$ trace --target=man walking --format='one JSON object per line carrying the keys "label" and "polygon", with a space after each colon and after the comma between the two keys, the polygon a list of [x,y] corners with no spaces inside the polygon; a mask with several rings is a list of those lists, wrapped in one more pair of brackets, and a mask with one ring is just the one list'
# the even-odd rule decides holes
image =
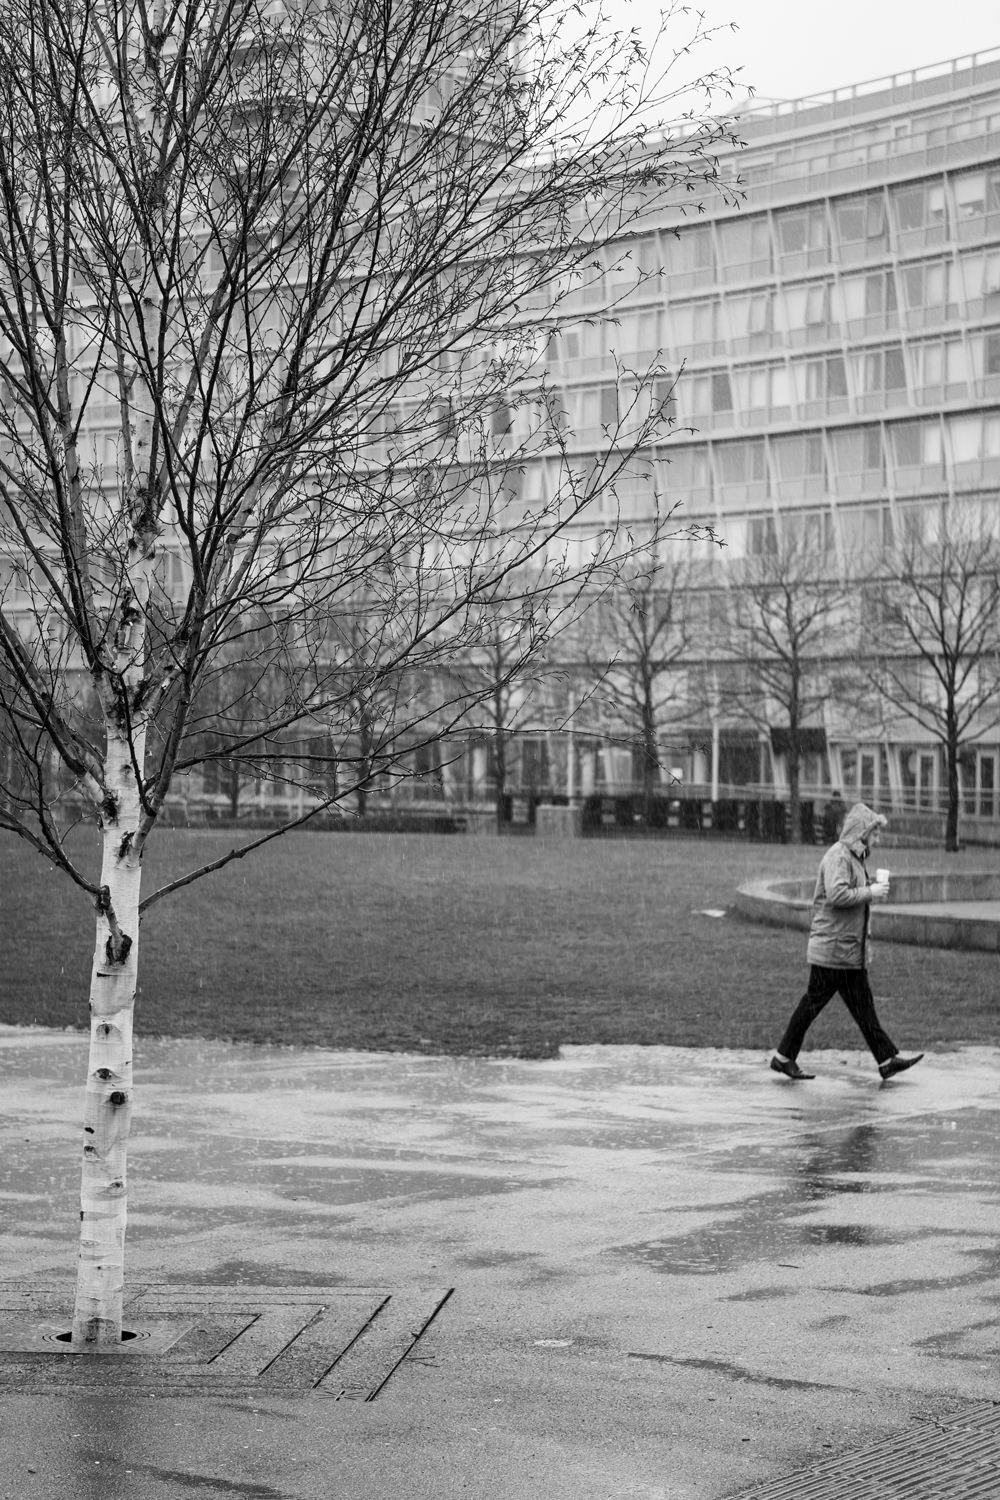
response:
{"label": "man walking", "polygon": [[923,1054],[903,1058],[880,1024],[867,974],[867,947],[870,903],[888,900],[889,881],[870,881],[865,859],[878,841],[887,819],[859,801],[847,812],[838,838],[821,860],[813,901],[813,912],[807,954],[810,971],[808,988],[794,1011],[769,1067],[795,1081],[816,1076],[802,1071],[796,1060],[809,1027],[835,993],[839,992],[873,1055],[884,1081],[920,1062]]}

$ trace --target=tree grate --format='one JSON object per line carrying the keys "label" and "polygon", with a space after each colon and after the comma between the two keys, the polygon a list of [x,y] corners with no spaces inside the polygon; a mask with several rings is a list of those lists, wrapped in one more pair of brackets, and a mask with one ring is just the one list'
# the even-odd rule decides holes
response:
{"label": "tree grate", "polygon": [[359,1288],[182,1286],[148,1283],[129,1288],[123,1322],[130,1336],[114,1351],[88,1354],[73,1350],[66,1341],[74,1287],[62,1285],[0,1286],[0,1391],[47,1395],[101,1393],[124,1397],[265,1396],[371,1402],[408,1360],[425,1367],[431,1362],[419,1344],[454,1290],[394,1293]]}
{"label": "tree grate", "polygon": [[743,1492],[733,1500],[988,1500],[996,1500],[1000,1493],[1000,1405],[988,1401],[945,1416],[921,1418],[916,1427],[874,1445],[810,1467],[797,1474]]}

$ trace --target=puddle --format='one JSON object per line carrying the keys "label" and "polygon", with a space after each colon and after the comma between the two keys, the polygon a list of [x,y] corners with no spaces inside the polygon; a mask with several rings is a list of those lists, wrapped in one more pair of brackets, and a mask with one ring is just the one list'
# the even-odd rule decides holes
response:
{"label": "puddle", "polygon": [[[705,1170],[765,1180],[766,1189],[748,1198],[713,1206],[714,1220],[701,1228],[624,1247],[618,1252],[666,1274],[715,1275],[760,1260],[796,1270],[796,1253],[814,1247],[868,1248],[902,1244],[926,1238],[926,1226],[903,1230],[892,1225],[855,1222],[848,1205],[860,1195],[884,1193],[969,1192],[992,1197],[1000,1189],[996,1171],[987,1166],[993,1152],[984,1148],[992,1120],[975,1122],[942,1120],[871,1122],[779,1143],[751,1143],[704,1156]],[[810,1209],[843,1202],[844,1223],[815,1222]],[[935,1229],[937,1235],[960,1234],[962,1230]],[[882,1287],[871,1287],[867,1294],[882,1295]]]}

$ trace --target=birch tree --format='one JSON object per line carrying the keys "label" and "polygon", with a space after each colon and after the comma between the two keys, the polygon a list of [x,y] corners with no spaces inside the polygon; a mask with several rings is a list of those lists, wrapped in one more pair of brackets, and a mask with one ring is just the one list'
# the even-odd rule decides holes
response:
{"label": "birch tree", "polygon": [[1000,724],[1000,540],[995,499],[969,503],[957,499],[941,510],[938,524],[909,530],[900,547],[883,558],[880,573],[865,586],[868,610],[866,666],[868,681],[884,702],[911,721],[938,744],[944,761],[946,794],[945,849],[959,850],[960,762],[963,747]]}
{"label": "birch tree", "polygon": [[[141,913],[218,862],[142,894],[143,857],[171,790],[207,758],[249,756],[265,776],[285,735],[341,740],[357,730],[358,704],[403,672],[439,688],[437,728],[459,722],[470,701],[445,668],[477,647],[483,614],[523,631],[525,567],[530,569],[533,650],[576,596],[600,593],[628,550],[595,498],[662,428],[653,369],[632,374],[630,423],[609,433],[601,466],[578,463],[563,401],[545,374],[544,350],[553,330],[574,320],[573,295],[649,210],[739,190],[722,182],[714,153],[730,128],[714,116],[669,127],[670,87],[633,33],[617,33],[598,10],[557,0],[498,0],[469,8],[444,0],[286,0],[8,0],[0,13],[0,556],[0,694],[5,776],[0,825],[52,860],[96,910],[74,1346],[104,1348],[121,1340],[127,1141],[133,1104],[132,1031]],[[249,719],[219,700],[206,738],[204,681],[246,656],[268,681]],[[428,717],[426,699],[382,730],[380,753],[389,758]],[[533,464],[544,469],[543,499],[524,499],[523,478]],[[66,823],[83,818],[93,837],[66,842]],[[365,630],[339,628],[365,597]],[[686,53],[674,16],[668,52]],[[260,845],[262,834],[224,856],[238,859]],[[496,412],[510,414],[500,442]]]}

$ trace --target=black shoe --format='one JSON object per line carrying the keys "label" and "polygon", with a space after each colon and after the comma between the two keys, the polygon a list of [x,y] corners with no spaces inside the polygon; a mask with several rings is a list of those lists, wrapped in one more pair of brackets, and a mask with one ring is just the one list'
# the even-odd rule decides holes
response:
{"label": "black shoe", "polygon": [[887,1061],[879,1066],[879,1072],[882,1079],[886,1080],[912,1067],[922,1059],[924,1054],[905,1057],[900,1054],[896,1054]]}
{"label": "black shoe", "polygon": [[782,1074],[790,1079],[798,1081],[812,1079],[816,1076],[802,1071],[794,1060],[784,1060],[774,1056],[769,1063],[772,1070]]}

